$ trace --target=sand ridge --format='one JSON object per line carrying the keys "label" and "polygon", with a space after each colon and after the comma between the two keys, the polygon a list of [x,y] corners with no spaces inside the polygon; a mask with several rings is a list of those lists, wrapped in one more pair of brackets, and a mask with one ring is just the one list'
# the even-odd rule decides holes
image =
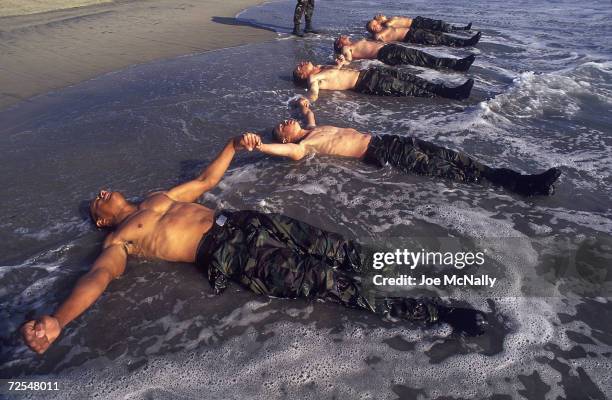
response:
{"label": "sand ridge", "polygon": [[51,11],[79,7],[87,6],[95,4],[108,3],[113,2],[113,0],[0,0],[0,17],[31,14]]}
{"label": "sand ridge", "polygon": [[0,110],[22,100],[130,66],[155,60],[245,44],[272,38],[276,33],[251,27],[213,22],[213,17],[232,18],[242,9],[258,4],[261,0],[237,0],[230,2],[219,0],[200,1],[194,0],[121,0],[83,7],[71,8],[33,14],[26,14],[31,10],[49,7],[53,4],[60,8],[89,3],[101,3],[105,0],[76,0],[32,1],[0,0],[0,8],[9,7],[7,13],[20,8],[24,14],[0,18]]}

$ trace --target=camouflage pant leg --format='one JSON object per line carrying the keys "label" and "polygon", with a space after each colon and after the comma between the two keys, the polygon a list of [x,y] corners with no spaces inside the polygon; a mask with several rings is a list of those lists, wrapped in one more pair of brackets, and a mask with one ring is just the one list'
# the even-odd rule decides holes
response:
{"label": "camouflage pant leg", "polygon": [[385,75],[392,76],[395,80],[394,84],[399,95],[426,97],[431,97],[442,94],[447,89],[446,86],[440,83],[434,83],[420,77],[411,73],[394,68],[384,68],[383,70]]}
{"label": "camouflage pant leg", "polygon": [[298,220],[279,214],[271,213],[267,214],[257,213],[256,217],[257,223],[264,229],[265,234],[284,244],[294,251],[302,254],[320,257],[342,270],[353,272],[362,272],[363,250],[360,244],[337,233],[327,231]]}
{"label": "camouflage pant leg", "polygon": [[393,135],[373,136],[363,161],[371,164],[382,166],[388,163],[403,171],[422,175],[440,177],[462,182],[478,182],[487,178],[493,170],[464,153],[457,152],[422,140],[410,137]]}
{"label": "camouflage pant leg", "polygon": [[425,29],[427,30],[445,32],[452,32],[453,30],[451,25],[441,20],[437,20],[418,16],[412,20],[411,28]]}
{"label": "camouflage pant leg", "polygon": [[[357,273],[361,272],[364,257],[360,245],[337,234],[320,229],[300,221],[278,214],[268,214],[252,211],[238,211],[240,212],[225,213],[228,217],[223,226],[215,225],[206,236],[205,245],[198,250],[197,263],[207,269],[209,280],[217,293],[221,293],[227,285],[227,279],[237,281],[259,293],[283,297],[296,296],[300,289],[289,282],[299,282],[303,273],[314,265],[323,265],[343,271]],[[286,280],[279,280],[277,276],[287,276]]]}
{"label": "camouflage pant leg", "polygon": [[455,47],[464,47],[469,45],[471,39],[467,39],[445,34],[441,32],[437,32],[415,28],[411,28],[404,39],[404,42],[431,45],[439,45]]}
{"label": "camouflage pant leg", "polygon": [[275,297],[292,298],[322,299],[339,303],[347,307],[363,309],[385,317],[434,322],[436,314],[433,302],[402,298],[378,298],[365,294],[361,284],[362,257],[357,265],[346,262],[358,253],[356,243],[347,241],[340,235],[322,230],[291,218],[276,214],[267,214],[250,211],[243,211],[223,214],[229,216],[223,225],[215,224],[205,238],[204,244],[198,249],[197,264],[208,269],[209,278],[217,293],[221,293],[225,288],[229,279],[237,282],[257,293]]}
{"label": "camouflage pant leg", "polygon": [[414,139],[415,157],[422,159],[422,164],[421,168],[425,175],[441,177],[461,182],[479,182],[486,178],[490,172],[491,168],[477,161],[465,153],[451,150],[420,139]]}
{"label": "camouflage pant leg", "polygon": [[409,48],[402,45],[392,43],[386,45],[380,49],[377,55],[377,59],[385,64],[393,66],[398,65],[413,65],[434,68],[448,67],[451,68],[456,64],[456,60],[451,58],[437,57],[420,50],[419,49]]}
{"label": "camouflage pant leg", "polygon": [[367,295],[361,288],[360,280],[351,277],[339,271],[334,271],[331,275],[331,284],[328,284],[327,290],[319,295],[319,297],[342,304],[347,307],[352,308],[360,308],[374,313],[383,318],[390,319],[397,319],[409,321],[420,321],[431,323],[438,321],[440,306],[434,301],[426,298],[420,299],[401,297],[378,297],[373,294]]}
{"label": "camouflage pant leg", "polygon": [[312,299],[317,298],[339,302],[346,306],[370,309],[367,302],[361,292],[358,274],[341,270],[328,259],[320,256],[303,254],[287,247],[281,247],[263,246],[258,249],[243,274],[243,283],[247,284],[250,289],[257,293],[278,297],[291,298],[303,297]]}
{"label": "camouflage pant leg", "polygon": [[403,298],[399,297],[387,298],[368,296],[362,289],[360,276],[343,271],[336,268],[320,257],[304,255],[286,248],[261,248],[254,263],[258,266],[245,272],[244,282],[254,292],[277,297],[294,298],[320,299],[341,304],[346,307],[361,309],[375,313],[384,318],[393,318],[412,321],[436,322],[438,318],[438,312],[439,306],[433,301],[426,299]]}
{"label": "camouflage pant leg", "polygon": [[360,78],[354,89],[356,91],[365,94],[383,96],[402,96],[431,97],[435,97],[435,85],[423,79],[411,74],[398,75],[397,70],[388,68],[371,68],[361,73],[363,74]]}
{"label": "camouflage pant leg", "polygon": [[297,0],[297,2],[294,14],[294,25],[299,25],[303,14],[305,17],[306,24],[311,24],[312,16],[314,11],[315,1],[313,0]]}

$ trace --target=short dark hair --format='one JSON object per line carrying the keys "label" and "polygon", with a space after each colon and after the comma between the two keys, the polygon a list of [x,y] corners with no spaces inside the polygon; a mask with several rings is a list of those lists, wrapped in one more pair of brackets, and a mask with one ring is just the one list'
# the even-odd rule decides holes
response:
{"label": "short dark hair", "polygon": [[272,139],[273,140],[279,142],[281,142],[280,141],[276,133],[276,127],[272,127],[269,132]]}
{"label": "short dark hair", "polygon": [[92,200],[82,200],[81,202],[80,200],[78,207],[78,211],[80,216],[83,221],[88,221],[94,224],[95,226],[96,222],[96,218],[92,212],[91,205]]}
{"label": "short dark hair", "polygon": [[334,41],[334,52],[337,53],[341,53],[343,48],[343,47],[341,43],[341,37],[340,37]]}
{"label": "short dark hair", "polygon": [[374,32],[372,28],[372,24],[373,25],[375,20],[373,19],[371,20],[369,20],[366,24],[366,30],[371,33],[375,33]]}
{"label": "short dark hair", "polygon": [[293,81],[296,85],[301,86],[306,86],[307,84],[307,78],[302,78],[298,72],[296,67],[296,70],[295,68],[292,75],[293,77]]}

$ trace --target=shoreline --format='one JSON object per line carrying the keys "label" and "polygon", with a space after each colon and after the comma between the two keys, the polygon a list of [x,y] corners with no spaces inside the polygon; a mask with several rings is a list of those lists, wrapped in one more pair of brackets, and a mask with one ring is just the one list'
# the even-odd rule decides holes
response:
{"label": "shoreline", "polygon": [[139,0],[133,1],[117,0],[113,2],[74,8],[68,8],[34,14],[0,17],[0,112],[22,101],[137,64],[264,41],[276,37],[275,33],[269,30],[232,22],[234,17],[243,10],[263,3],[263,0],[238,0],[230,3],[217,0],[208,1],[204,4],[196,0]]}

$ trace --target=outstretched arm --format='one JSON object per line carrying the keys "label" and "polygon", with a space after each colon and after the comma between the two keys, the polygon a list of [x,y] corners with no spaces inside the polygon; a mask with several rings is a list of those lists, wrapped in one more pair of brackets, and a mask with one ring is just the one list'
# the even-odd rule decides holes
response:
{"label": "outstretched arm", "polygon": [[341,69],[343,65],[348,65],[353,61],[352,52],[348,47],[344,47],[342,50],[341,54],[338,55],[335,60],[336,66]]}
{"label": "outstretched arm", "polygon": [[373,35],[373,38],[377,41],[388,42],[393,41],[392,37],[395,33],[395,28],[390,27],[386,27],[380,32]]}
{"label": "outstretched arm", "polygon": [[228,168],[237,150],[247,148],[250,152],[260,143],[259,139],[256,135],[252,136],[242,135],[231,139],[208,167],[205,168],[199,176],[195,179],[177,186],[166,192],[167,196],[176,201],[187,202],[194,202],[204,193],[215,187],[219,182]]}
{"label": "outstretched arm", "polygon": [[91,306],[101,295],[111,281],[121,275],[125,269],[127,258],[127,252],[122,243],[109,243],[94,263],[90,271],[79,279],[68,298],[58,308],[53,315],[46,315],[34,320],[26,322],[21,329],[22,336],[27,346],[34,351],[40,354],[44,353],[57,338],[65,326]]}
{"label": "outstretched arm", "polygon": [[309,81],[309,89],[310,93],[308,97],[308,99],[312,102],[316,101],[318,99],[319,91],[319,80],[317,79],[310,78]]}
{"label": "outstretched arm", "polygon": [[307,122],[307,128],[312,128],[316,126],[316,121],[314,113],[310,107],[310,103],[307,98],[302,97],[295,101],[295,104],[299,110],[302,116]]}
{"label": "outstretched arm", "polygon": [[306,154],[304,147],[298,144],[291,143],[281,144],[270,144],[262,143],[256,148],[263,153],[274,156],[288,157],[294,160],[299,160],[303,158]]}

